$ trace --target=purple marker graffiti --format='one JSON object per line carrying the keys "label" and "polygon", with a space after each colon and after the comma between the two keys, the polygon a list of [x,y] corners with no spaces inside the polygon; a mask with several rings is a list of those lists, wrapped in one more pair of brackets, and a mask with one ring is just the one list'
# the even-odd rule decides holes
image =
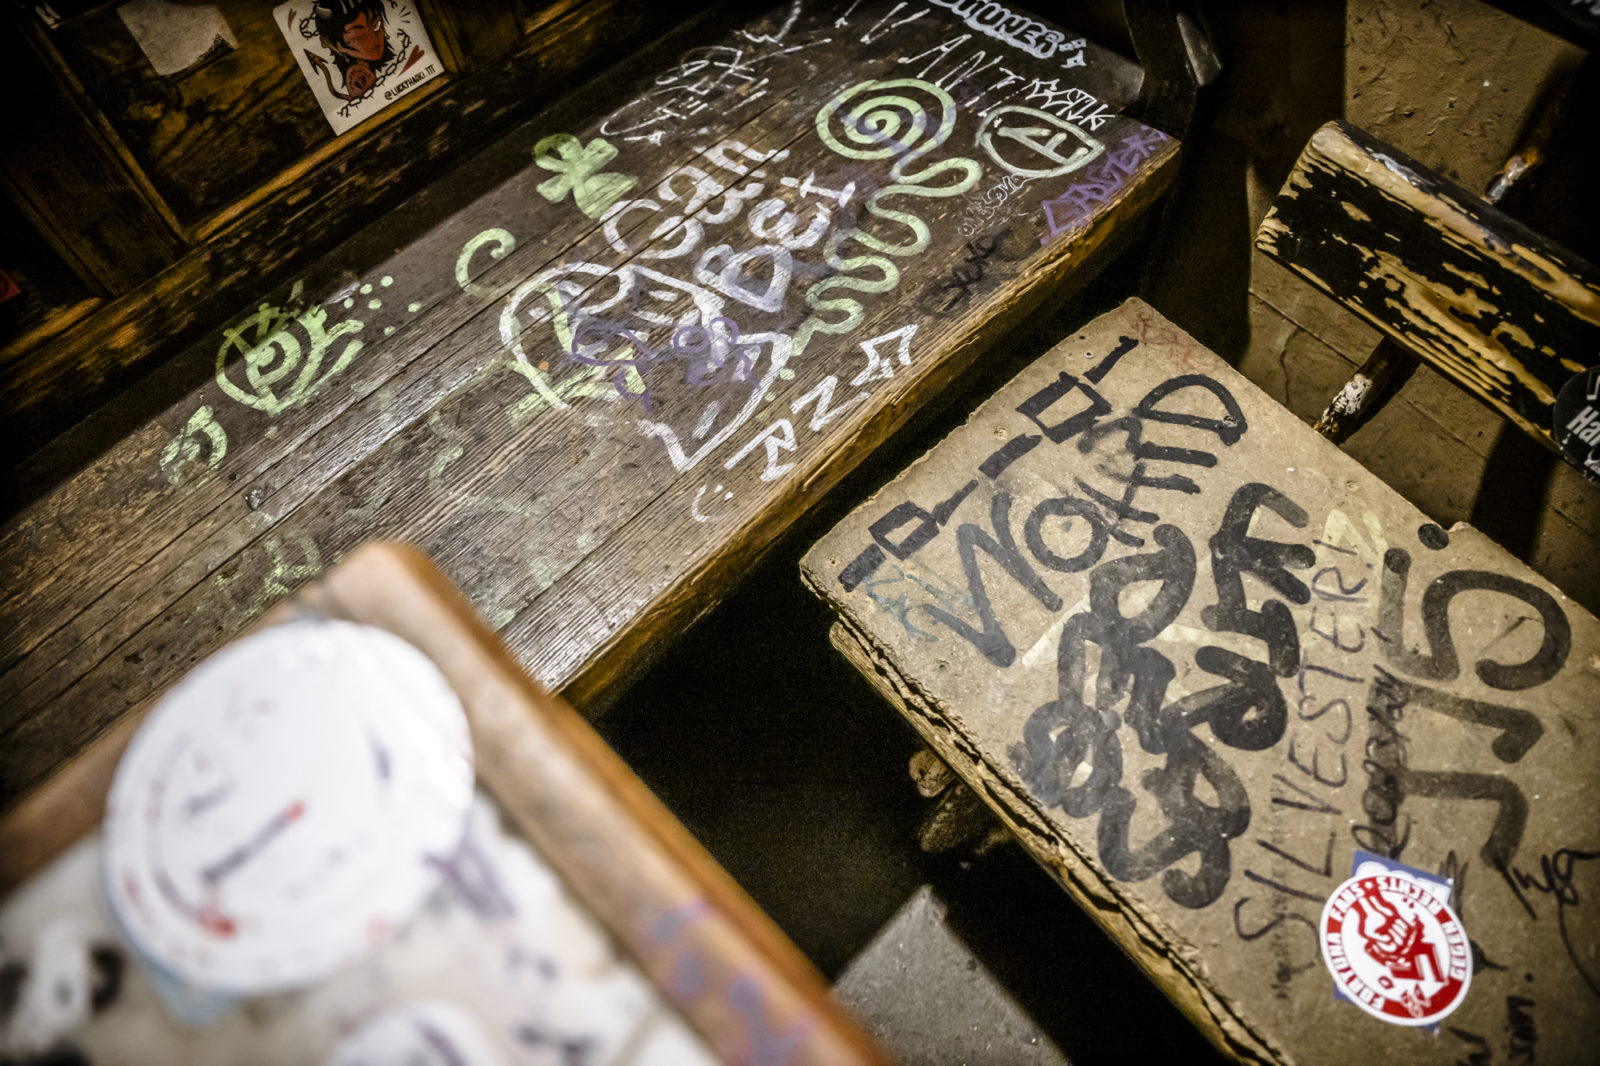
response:
{"label": "purple marker graffiti", "polygon": [[767,1017],[766,997],[759,983],[749,976],[739,976],[730,983],[726,992],[729,1005],[745,1019],[750,1042],[748,1061],[754,1066],[784,1066],[804,1042],[813,1026],[813,1020],[808,1016],[797,1020],[786,1033],[779,1034],[773,1031]]}
{"label": "purple marker graffiti", "polygon": [[660,915],[651,922],[648,935],[653,944],[664,945],[674,940],[682,929],[710,913],[711,909],[709,902],[702,899],[698,899],[675,908]]}
{"label": "purple marker graffiti", "polygon": [[500,883],[492,860],[469,832],[462,840],[455,853],[449,856],[427,855],[424,861],[442,874],[445,882],[474,915],[484,922],[494,922],[515,916],[516,908]]}
{"label": "purple marker graffiti", "polygon": [[[684,380],[692,388],[708,388],[724,380],[732,384],[748,384],[754,381],[753,372],[760,353],[760,345],[740,338],[739,325],[727,316],[714,316],[704,326],[690,323],[676,327],[667,346],[655,348],[645,341],[638,330],[620,322],[584,311],[572,301],[564,299],[573,323],[569,354],[576,363],[612,370],[611,381],[621,399],[638,401],[646,414],[651,414],[653,391],[644,374],[658,363],[678,355],[685,361]],[[607,345],[618,340],[632,356],[612,357],[607,352]],[[629,371],[635,372],[644,387],[635,393],[628,386]]]}
{"label": "purple marker graffiti", "polygon": [[[726,1004],[741,1018],[748,1043],[746,1056],[737,1060],[755,1066],[785,1066],[808,1040],[816,1026],[816,1018],[808,1013],[793,1020],[783,1032],[777,1031],[769,1014],[770,1009],[767,994],[758,977],[748,973],[737,973],[722,989]],[[680,1004],[689,1005],[716,993],[707,958],[697,947],[689,945],[677,948],[672,959],[667,991]],[[648,942],[658,947],[670,946],[688,927],[712,914],[710,903],[702,899],[681,905],[656,916],[647,927]]]}
{"label": "purple marker graffiti", "polygon": [[1043,246],[1079,229],[1092,217],[1094,211],[1111,201],[1137,172],[1140,166],[1154,156],[1157,150],[1169,140],[1168,136],[1153,128],[1135,132],[1120,145],[1084,170],[1067,190],[1058,196],[1041,202],[1050,231],[1040,240]]}

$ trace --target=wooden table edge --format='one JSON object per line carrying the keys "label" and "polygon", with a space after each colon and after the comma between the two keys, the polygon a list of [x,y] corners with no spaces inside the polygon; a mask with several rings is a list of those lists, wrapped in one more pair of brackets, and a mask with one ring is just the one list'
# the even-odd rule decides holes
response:
{"label": "wooden table edge", "polygon": [[[384,628],[418,646],[449,678],[467,710],[474,738],[480,783],[494,796],[504,816],[540,853],[643,972],[724,1062],[757,1061],[762,1053],[753,1026],[770,1026],[767,1039],[796,1041],[793,1063],[886,1063],[892,1061],[835,1000],[823,978],[773,922],[570,706],[538,688],[460,594],[421,551],[406,545],[379,542],[358,548],[345,562],[270,611],[245,633],[306,617],[340,617]],[[130,713],[0,820],[0,897],[10,892],[98,825],[118,760],[151,705]],[[674,971],[685,953],[695,953],[717,995],[680,994]],[[675,901],[674,938],[669,946],[636,904],[645,897]],[[638,882],[620,886],[600,873],[608,858],[621,855],[634,865]],[[515,773],[517,750],[533,744],[548,763],[540,774]],[[730,991],[743,978],[757,999],[736,1002]]]}

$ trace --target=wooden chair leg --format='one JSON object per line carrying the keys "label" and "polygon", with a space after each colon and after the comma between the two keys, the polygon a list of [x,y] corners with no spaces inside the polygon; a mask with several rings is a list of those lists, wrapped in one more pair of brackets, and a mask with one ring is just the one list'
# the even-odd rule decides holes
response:
{"label": "wooden chair leg", "polygon": [[919,848],[926,854],[942,854],[963,849],[972,857],[980,857],[997,845],[1013,838],[1010,833],[988,810],[982,801],[930,747],[923,747],[910,759],[909,770],[919,793],[926,799],[939,799],[916,832]]}
{"label": "wooden chair leg", "polygon": [[1417,365],[1417,358],[1392,340],[1383,339],[1356,373],[1333,398],[1312,428],[1335,444],[1342,444],[1354,431],[1362,426],[1411,376]]}
{"label": "wooden chair leg", "polygon": [[918,830],[917,836],[920,849],[926,854],[943,854],[964,850],[969,858],[981,857],[998,845],[1014,838],[973,791],[963,782],[954,779]]}
{"label": "wooden chair leg", "polygon": [[928,799],[936,798],[955,781],[954,771],[930,748],[924,747],[911,757],[909,765],[910,773],[920,795]]}

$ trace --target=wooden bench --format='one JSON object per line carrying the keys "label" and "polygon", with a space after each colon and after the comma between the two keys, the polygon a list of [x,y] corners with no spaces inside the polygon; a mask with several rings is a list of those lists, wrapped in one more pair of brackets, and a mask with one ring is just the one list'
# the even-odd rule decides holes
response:
{"label": "wooden bench", "polygon": [[948,8],[849,3],[788,6],[568,96],[369,224],[285,285],[263,293],[145,383],[182,398],[0,527],[0,802],[9,803],[295,588],[374,536],[418,543],[464,591],[539,682],[592,713],[676,631],[710,607],[784,527],[1021,316],[1095,270],[1172,178],[1177,142],[1119,112],[1137,96],[1140,69],[1112,52],[1027,16],[978,26]]}
{"label": "wooden bench", "polygon": [[[968,421],[838,524],[804,556],[802,578],[839,615],[831,639],[938,754],[1225,1054],[1248,1063],[1453,1062],[1516,1056],[1535,1010],[1539,1060],[1581,1062],[1600,1038],[1595,929],[1572,904],[1600,887],[1600,785],[1592,752],[1600,737],[1600,622],[1469,526],[1442,529],[1149,306],[1133,299],[1067,338],[983,404]],[[1466,934],[1453,950],[1465,997],[1430,1033],[1425,1012],[1398,1026],[1335,996],[1322,912],[1360,860],[1436,875]]]}
{"label": "wooden bench", "polygon": [[334,73],[301,68],[302,57],[323,47],[301,31],[310,9],[277,4],[222,0],[202,6],[147,0],[115,4],[68,1],[7,10],[0,58],[31,104],[0,115],[0,234],[7,238],[5,270],[15,273],[15,297],[0,303],[0,439],[11,453],[31,450],[133,384],[184,345],[214,334],[218,319],[287,285],[307,263],[536,110],[630,51],[670,35],[678,18],[672,10],[630,0],[517,0],[407,4],[385,0],[386,37],[424,49],[416,64],[387,78],[336,127],[315,96],[317,81],[333,89]]}
{"label": "wooden bench", "polygon": [[[8,963],[23,962],[45,931],[69,921],[79,937],[105,936],[115,956],[130,960],[92,1019],[65,1036],[105,1062],[326,1062],[329,1047],[355,1024],[420,1000],[449,1005],[501,1051],[485,1059],[466,1053],[422,1062],[563,1061],[738,1063],[880,1063],[888,1060],[833,1001],[819,974],[569,706],[537,689],[444,577],[418,552],[396,546],[366,546],[263,618],[253,632],[312,621],[345,620],[389,631],[423,652],[460,699],[470,732],[481,801],[463,843],[421,913],[404,932],[337,975],[276,996],[270,1009],[229,1008],[199,1031],[177,1024],[158,1007],[147,975],[108,920],[99,883],[100,821],[115,770],[143,716],[131,715],[0,823],[0,921]],[[0,1049],[15,1005],[0,1011]],[[541,885],[554,872],[558,893]]]}
{"label": "wooden bench", "polygon": [[[1257,234],[1258,247],[1377,328],[1405,352],[1422,359],[1547,448],[1561,453],[1592,480],[1600,480],[1600,453],[1575,440],[1570,413],[1558,425],[1554,414],[1560,392],[1600,363],[1600,271],[1470,193],[1353,126],[1333,121],[1314,134]],[[1339,440],[1387,399],[1394,358],[1381,353],[1335,399],[1319,425]]]}

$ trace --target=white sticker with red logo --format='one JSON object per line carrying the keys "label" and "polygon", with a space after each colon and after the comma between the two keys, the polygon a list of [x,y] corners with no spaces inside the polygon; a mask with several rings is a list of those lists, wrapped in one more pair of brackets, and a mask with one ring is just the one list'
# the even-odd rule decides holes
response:
{"label": "white sticker with red logo", "polygon": [[1320,931],[1322,955],[1335,983],[1336,993],[1382,1021],[1408,1026],[1431,1026],[1455,1010],[1466,997],[1472,972],[1472,949],[1462,922],[1450,905],[1451,882],[1375,855],[1357,851],[1353,874],[1331,894],[1321,914]]}
{"label": "white sticker with red logo", "polygon": [[335,134],[342,133],[401,99],[442,73],[442,65],[411,0],[302,0],[281,5],[274,9],[275,19]]}

